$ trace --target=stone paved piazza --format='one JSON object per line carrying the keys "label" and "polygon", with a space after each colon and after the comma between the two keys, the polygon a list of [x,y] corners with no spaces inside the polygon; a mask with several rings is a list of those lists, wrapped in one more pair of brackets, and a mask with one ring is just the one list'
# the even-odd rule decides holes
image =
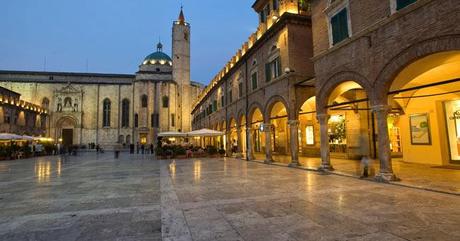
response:
{"label": "stone paved piazza", "polygon": [[103,155],[85,154],[78,157],[48,157],[25,160],[0,162],[0,240],[232,240],[278,240],[460,240],[460,197],[432,192],[332,175],[322,175],[302,170],[231,159],[173,160],[157,161],[148,156],[129,156],[125,154],[118,160],[113,160],[113,154],[108,153]]}

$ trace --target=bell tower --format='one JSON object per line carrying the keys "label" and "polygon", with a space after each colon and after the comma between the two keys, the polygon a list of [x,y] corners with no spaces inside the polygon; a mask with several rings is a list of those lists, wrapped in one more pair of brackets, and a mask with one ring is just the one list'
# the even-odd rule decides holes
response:
{"label": "bell tower", "polygon": [[193,102],[191,94],[190,65],[190,24],[186,22],[182,7],[177,21],[174,20],[172,34],[172,48],[173,70],[173,78],[177,85],[177,99],[176,106],[178,115],[176,116],[177,130],[184,132],[191,131],[191,106]]}

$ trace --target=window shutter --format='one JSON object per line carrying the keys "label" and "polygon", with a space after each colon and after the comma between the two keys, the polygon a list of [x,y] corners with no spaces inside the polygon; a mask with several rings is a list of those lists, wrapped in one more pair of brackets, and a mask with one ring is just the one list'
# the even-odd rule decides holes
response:
{"label": "window shutter", "polygon": [[347,8],[345,8],[339,12],[334,16],[331,19],[332,35],[333,39],[333,43],[334,45],[340,42],[349,37],[348,26],[348,21]]}
{"label": "window shutter", "polygon": [[271,79],[271,68],[270,63],[266,63],[268,64],[265,64],[265,68],[266,82],[269,82]]}
{"label": "window shutter", "polygon": [[276,60],[277,66],[276,65],[277,72],[276,77],[282,76],[281,75],[282,71],[280,58],[279,56]]}
{"label": "window shutter", "polygon": [[415,0],[397,0],[397,3],[396,10],[399,10],[404,8],[411,4],[415,3],[417,1]]}

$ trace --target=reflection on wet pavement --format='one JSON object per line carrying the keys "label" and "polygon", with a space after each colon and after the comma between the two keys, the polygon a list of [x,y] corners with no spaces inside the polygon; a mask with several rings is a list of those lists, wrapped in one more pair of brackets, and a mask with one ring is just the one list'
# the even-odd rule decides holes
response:
{"label": "reflection on wet pavement", "polygon": [[152,157],[122,155],[120,159],[113,159],[113,152],[102,155],[80,153],[79,156],[64,157],[54,156],[0,162],[0,240],[14,241],[19,240],[161,240],[161,229],[159,173],[159,163],[152,161]]}
{"label": "reflection on wet pavement", "polygon": [[[334,175],[321,175],[315,172],[226,158],[219,159],[163,160],[165,167],[174,163],[175,168],[164,168],[170,176],[162,174],[162,196],[169,197],[162,208],[162,216],[174,218],[163,223],[167,232],[162,235],[167,240],[252,240],[299,240],[444,240],[460,240],[460,235],[457,225],[460,221],[460,197],[456,196],[378,183],[364,181],[352,178]],[[173,183],[168,178],[174,179]]]}
{"label": "reflection on wet pavement", "polygon": [[[393,169],[395,174],[403,180],[400,183],[405,185],[427,189],[435,190],[452,193],[456,193],[460,194],[460,170],[437,168],[433,168],[433,166],[420,164],[403,162],[401,158],[393,158]],[[331,159],[331,163],[337,173],[360,177],[363,171],[359,160],[335,159]],[[308,157],[299,157],[299,161],[302,167],[313,169],[317,169],[320,165],[321,161],[320,158]],[[287,164],[291,163],[290,156],[278,155],[274,155],[274,159],[276,163]],[[379,170],[379,162],[377,160],[371,162],[371,167],[369,171],[369,176],[374,176]],[[257,160],[264,160],[264,155],[259,153],[255,155]]]}

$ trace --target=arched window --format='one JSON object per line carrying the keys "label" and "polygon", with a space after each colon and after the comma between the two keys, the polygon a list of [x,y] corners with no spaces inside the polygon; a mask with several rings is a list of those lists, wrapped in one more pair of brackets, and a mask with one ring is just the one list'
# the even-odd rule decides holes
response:
{"label": "arched window", "polygon": [[50,108],[49,107],[49,103],[50,103],[49,99],[45,97],[44,99],[43,97],[42,103],[42,107],[46,109]]}
{"label": "arched window", "polygon": [[139,120],[137,112],[134,117],[134,121],[135,123],[134,122],[136,129],[139,125]]}
{"label": "arched window", "polygon": [[148,99],[147,95],[142,95],[141,100],[141,104],[143,108],[149,107],[148,106]]}
{"label": "arched window", "polygon": [[163,108],[168,108],[169,106],[169,97],[167,96],[163,96],[162,100],[162,104]]}
{"label": "arched window", "polygon": [[111,102],[107,97],[103,102],[103,127],[110,127],[110,123],[111,107]]}
{"label": "arched window", "polygon": [[123,99],[122,104],[122,127],[129,127],[129,123],[130,107],[130,101],[127,99]]}

